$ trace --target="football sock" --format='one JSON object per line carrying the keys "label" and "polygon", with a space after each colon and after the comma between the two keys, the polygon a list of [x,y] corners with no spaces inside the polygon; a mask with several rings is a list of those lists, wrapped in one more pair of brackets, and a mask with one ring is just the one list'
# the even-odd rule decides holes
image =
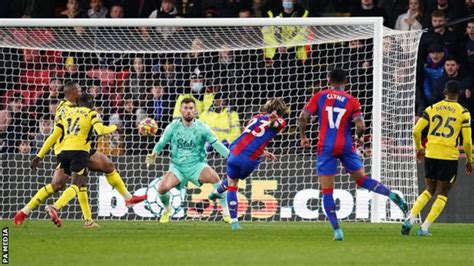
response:
{"label": "football sock", "polygon": [[79,190],[78,186],[73,184],[69,187],[62,193],[60,197],[52,206],[58,210],[67,205],[69,201],[73,199],[79,192]]}
{"label": "football sock", "polygon": [[[222,199],[218,199],[218,201],[222,208],[223,214],[224,215],[229,215],[228,207],[227,202],[227,197],[224,193],[224,197]],[[223,184],[217,183],[216,183],[214,184],[213,184],[215,191]]]}
{"label": "football sock", "polygon": [[410,222],[410,224],[413,224],[414,223],[416,218],[418,215],[429,201],[432,197],[431,193],[429,191],[425,190],[424,192],[419,195],[414,204],[411,210],[408,218]]}
{"label": "football sock", "polygon": [[336,213],[336,205],[333,196],[333,188],[324,188],[322,189],[323,199],[323,204],[326,215],[334,230],[339,229],[339,226]]}
{"label": "football sock", "polygon": [[447,201],[447,197],[442,195],[438,195],[434,203],[433,204],[431,209],[427,217],[421,227],[423,231],[428,231],[429,226],[436,220],[443,210],[445,206]]}
{"label": "football sock", "polygon": [[39,206],[43,201],[51,196],[54,192],[53,188],[51,184],[49,184],[39,189],[35,195],[33,197],[21,211],[28,215],[31,211]]}
{"label": "football sock", "polygon": [[132,196],[127,189],[124,182],[119,173],[115,170],[113,172],[106,174],[106,176],[108,183],[122,195],[125,199],[126,200],[128,200],[132,198]]}
{"label": "football sock", "polygon": [[215,192],[216,192],[220,194],[225,193],[223,192],[227,191],[228,187],[228,178],[224,178],[226,179],[223,179],[217,187],[215,187]]}
{"label": "football sock", "polygon": [[366,176],[356,181],[357,185],[364,188],[368,189],[370,191],[387,196],[391,195],[390,194],[390,189],[389,189],[381,183],[379,181],[372,179],[368,176]]}
{"label": "football sock", "polygon": [[78,195],[78,199],[83,216],[85,220],[92,220],[92,216],[88,198],[87,188],[85,187],[81,187]]}
{"label": "football sock", "polygon": [[170,196],[169,192],[164,193],[166,194],[158,194],[159,197],[161,202],[162,202],[165,207],[165,208],[169,208],[170,200]]}
{"label": "football sock", "polygon": [[227,200],[229,212],[233,223],[238,221],[237,214],[238,216],[238,202],[237,193],[238,187],[230,186],[228,187],[227,196]]}

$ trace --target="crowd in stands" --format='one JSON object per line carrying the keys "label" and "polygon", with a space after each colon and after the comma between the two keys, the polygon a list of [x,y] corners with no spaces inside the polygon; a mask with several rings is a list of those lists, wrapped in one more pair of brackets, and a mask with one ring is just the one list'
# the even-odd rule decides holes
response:
{"label": "crowd in stands", "polygon": [[[370,40],[358,40],[350,42],[247,50],[233,50],[224,44],[217,52],[201,52],[207,40],[197,37],[193,39],[190,52],[177,54],[97,53],[23,49],[0,47],[0,152],[31,154],[39,149],[53,128],[56,105],[63,99],[62,86],[66,81],[75,81],[95,98],[95,104],[105,123],[113,123],[122,127],[122,131],[97,140],[97,148],[107,154],[116,155],[146,153],[157,138],[139,136],[136,129],[139,122],[146,117],[155,118],[162,131],[172,119],[179,116],[179,104],[184,97],[193,97],[197,102],[197,109],[201,118],[214,130],[221,141],[229,145],[238,136],[249,117],[269,97],[285,97],[291,106],[290,127],[296,125],[296,115],[311,93],[324,87],[325,74],[329,68],[338,64],[346,69],[349,75],[349,91],[361,99],[365,113],[370,113],[372,84],[372,46]],[[259,17],[382,16],[386,27],[406,31],[430,28],[421,37],[417,61],[416,96],[416,115],[419,116],[425,107],[442,99],[444,85],[450,80],[459,80],[463,87],[460,102],[474,115],[474,18],[445,28],[441,26],[458,19],[474,15],[474,0],[257,0],[14,0],[0,0],[0,18],[186,18],[231,17],[240,18]],[[307,38],[304,28],[287,26],[278,33],[270,27],[262,30],[263,40],[270,45],[275,42],[277,34],[284,44]],[[175,34],[174,28],[156,28],[163,38]],[[144,40],[150,37],[148,28],[138,28],[138,32]],[[12,35],[26,38],[20,29],[14,29]],[[55,38],[42,32],[41,41]],[[395,73],[394,80],[402,82],[403,75]],[[79,35],[85,29],[75,28]]]}

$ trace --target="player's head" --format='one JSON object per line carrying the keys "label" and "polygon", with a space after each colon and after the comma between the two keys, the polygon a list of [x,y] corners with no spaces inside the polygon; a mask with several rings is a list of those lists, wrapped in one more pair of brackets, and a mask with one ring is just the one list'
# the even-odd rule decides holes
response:
{"label": "player's head", "polygon": [[444,92],[447,98],[448,99],[453,100],[457,100],[461,92],[461,86],[459,82],[455,80],[451,80],[447,82],[445,86]]}
{"label": "player's head", "polygon": [[184,98],[181,103],[181,107],[180,110],[182,117],[186,122],[190,122],[194,119],[195,115],[195,100],[192,98]]}
{"label": "player's head", "polygon": [[343,89],[347,81],[345,71],[341,69],[337,68],[331,71],[329,75],[329,82],[331,86],[337,89]]}
{"label": "player's head", "polygon": [[81,95],[78,100],[78,106],[85,107],[92,109],[93,108],[94,100],[94,99],[92,95],[87,93],[85,93]]}
{"label": "player's head", "polygon": [[262,112],[270,114],[271,113],[274,111],[276,111],[279,116],[287,115],[289,113],[289,109],[284,101],[280,98],[272,98],[268,100],[267,101],[262,108]]}
{"label": "player's head", "polygon": [[81,94],[81,89],[79,85],[75,82],[66,82],[64,86],[64,95],[66,100],[76,103]]}

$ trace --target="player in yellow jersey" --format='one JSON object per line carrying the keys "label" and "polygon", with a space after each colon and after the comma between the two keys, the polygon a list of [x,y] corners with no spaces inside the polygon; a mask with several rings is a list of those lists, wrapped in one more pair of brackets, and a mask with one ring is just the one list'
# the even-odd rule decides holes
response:
{"label": "player in yellow jersey", "polygon": [[[456,80],[452,80],[446,83],[444,92],[446,96],[445,100],[439,102],[425,109],[422,116],[416,124],[413,132],[417,153],[417,158],[420,160],[425,159],[425,178],[426,188],[416,200],[411,210],[408,218],[404,221],[401,231],[402,235],[409,235],[415,219],[427,203],[436,192],[437,196],[428,215],[418,231],[416,235],[423,236],[430,235],[429,228],[443,210],[447,201],[448,193],[456,180],[459,154],[458,146],[460,133],[462,133],[463,145],[466,157],[466,161],[465,170],[469,175],[472,171],[472,146],[470,120],[471,120],[469,111],[463,107],[457,102],[460,92],[461,85]],[[428,140],[426,146],[426,151],[422,148],[421,137],[422,131],[428,126]]]}
{"label": "player in yellow jersey", "polygon": [[[113,187],[124,197],[127,208],[146,199],[146,195],[140,196],[132,196],[129,192],[111,160],[104,154],[91,149],[89,163],[89,170],[94,171],[103,172],[105,175],[109,184]],[[54,173],[52,182],[39,189],[30,201],[20,210],[16,214],[14,218],[14,224],[21,225],[30,212],[55,193],[63,188],[69,178],[62,169],[56,169]],[[61,101],[58,105],[56,113],[56,117],[70,108],[76,105],[78,99],[81,94],[81,89],[77,83],[70,82],[64,85],[64,92],[65,100]],[[54,144],[54,152],[56,156],[61,152],[62,143],[60,137],[56,138],[49,136],[42,148],[32,162],[32,168],[35,169],[39,164],[41,160]],[[84,227],[94,227],[98,225],[93,222],[89,204],[87,191],[86,187],[82,187],[78,196],[79,203],[85,220]]]}
{"label": "player in yellow jersey", "polygon": [[62,145],[60,154],[58,156],[59,164],[58,168],[63,170],[65,174],[72,177],[72,185],[66,189],[55,203],[46,207],[47,212],[57,226],[61,227],[61,221],[57,215],[57,211],[69,203],[69,201],[79,194],[79,188],[85,187],[89,160],[89,153],[91,149],[91,136],[94,130],[99,136],[109,134],[117,130],[117,126],[113,125],[109,126],[104,126],[97,112],[92,109],[92,95],[84,94],[79,97],[79,106],[69,108],[63,111],[56,120],[52,135],[58,137],[62,137]]}

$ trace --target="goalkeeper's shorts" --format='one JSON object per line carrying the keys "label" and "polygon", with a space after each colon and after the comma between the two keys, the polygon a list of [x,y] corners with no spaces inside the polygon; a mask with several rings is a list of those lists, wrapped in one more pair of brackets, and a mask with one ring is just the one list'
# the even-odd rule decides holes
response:
{"label": "goalkeeper's shorts", "polygon": [[200,175],[203,170],[207,165],[208,164],[200,162],[202,163],[196,163],[188,164],[184,165],[180,165],[171,163],[169,169],[177,178],[180,182],[180,184],[177,188],[181,189],[186,187],[188,182],[192,182],[196,186],[200,187],[202,184],[199,180]]}

